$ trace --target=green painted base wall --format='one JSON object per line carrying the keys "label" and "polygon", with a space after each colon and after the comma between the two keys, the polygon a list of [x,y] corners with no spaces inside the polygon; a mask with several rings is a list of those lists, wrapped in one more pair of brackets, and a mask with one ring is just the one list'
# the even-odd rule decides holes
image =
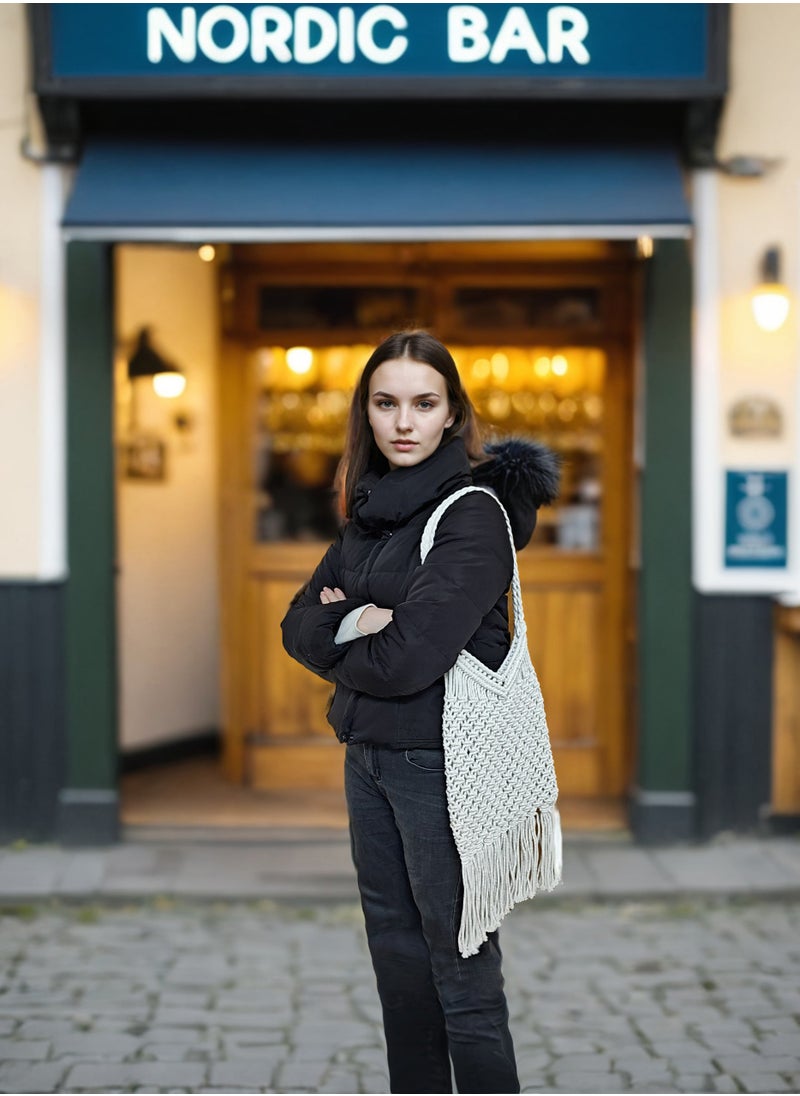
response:
{"label": "green painted base wall", "polygon": [[64,587],[62,583],[1,582],[0,587],[0,843],[19,839],[52,840],[55,835],[59,792],[63,784],[65,739],[64,716]]}

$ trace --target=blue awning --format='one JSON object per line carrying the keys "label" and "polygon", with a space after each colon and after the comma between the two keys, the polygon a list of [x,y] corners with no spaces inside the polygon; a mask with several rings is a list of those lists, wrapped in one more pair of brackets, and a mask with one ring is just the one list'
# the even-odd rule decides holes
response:
{"label": "blue awning", "polygon": [[204,240],[515,239],[687,235],[690,220],[678,156],[671,146],[567,146],[497,143],[281,143],[202,141],[128,140],[116,138],[88,141],[63,222],[71,238]]}

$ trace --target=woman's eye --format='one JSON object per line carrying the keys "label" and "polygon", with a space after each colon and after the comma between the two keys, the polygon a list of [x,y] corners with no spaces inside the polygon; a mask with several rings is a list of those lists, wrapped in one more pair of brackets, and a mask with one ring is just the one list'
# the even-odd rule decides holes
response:
{"label": "woman's eye", "polygon": [[418,406],[422,409],[425,410],[432,408],[433,406],[432,401],[424,400],[419,402]]}
{"label": "woman's eye", "polygon": [[382,409],[391,408],[393,405],[393,401],[386,399],[382,399],[378,401],[377,406]]}

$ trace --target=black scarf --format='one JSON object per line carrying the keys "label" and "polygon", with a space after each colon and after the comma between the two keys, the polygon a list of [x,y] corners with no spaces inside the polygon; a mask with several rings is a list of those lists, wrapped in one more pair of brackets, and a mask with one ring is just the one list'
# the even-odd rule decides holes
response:
{"label": "black scarf", "polygon": [[360,480],[356,490],[352,519],[365,530],[390,530],[406,523],[417,514],[432,507],[453,492],[472,482],[471,469],[462,437],[455,437],[439,445],[435,452],[419,464],[393,469],[382,476],[375,472],[369,472]]}

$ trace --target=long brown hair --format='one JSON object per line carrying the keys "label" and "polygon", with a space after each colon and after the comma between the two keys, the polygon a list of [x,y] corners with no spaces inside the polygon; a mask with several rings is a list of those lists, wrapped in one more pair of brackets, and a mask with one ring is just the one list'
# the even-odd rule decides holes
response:
{"label": "long brown hair", "polygon": [[452,425],[444,430],[441,445],[456,435],[464,439],[467,456],[476,463],[485,457],[475,411],[463,386],[453,357],[444,345],[429,333],[421,330],[396,332],[386,338],[374,351],[368,360],[355,387],[351,403],[344,451],[336,474],[336,486],[347,518],[352,515],[356,486],[365,473],[372,470],[383,473],[389,470],[388,463],[375,444],[367,413],[370,379],[375,370],[386,361],[405,359],[429,365],[446,379],[448,407],[455,417]]}

